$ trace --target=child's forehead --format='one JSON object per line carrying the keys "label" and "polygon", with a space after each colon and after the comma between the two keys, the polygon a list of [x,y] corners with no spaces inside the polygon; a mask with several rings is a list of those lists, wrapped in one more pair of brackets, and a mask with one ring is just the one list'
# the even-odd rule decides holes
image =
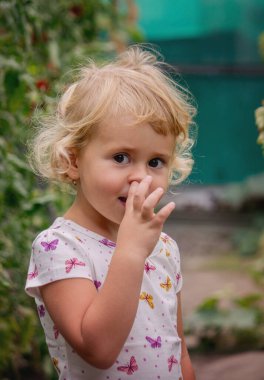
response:
{"label": "child's forehead", "polygon": [[105,118],[99,123],[98,128],[98,133],[103,134],[103,133],[107,133],[111,130],[112,133],[119,131],[132,129],[139,124],[135,117],[132,115],[124,113],[125,114],[115,115],[110,115]]}
{"label": "child's forehead", "polygon": [[139,123],[132,115],[122,115],[118,117],[110,117],[101,122],[98,126],[98,129],[95,137],[101,146],[115,147],[122,146],[132,150],[139,148],[146,149],[147,145],[152,145],[156,147],[156,150],[161,150],[165,153],[174,149],[175,143],[175,137],[171,134],[164,135],[156,132],[150,123],[145,122]]}

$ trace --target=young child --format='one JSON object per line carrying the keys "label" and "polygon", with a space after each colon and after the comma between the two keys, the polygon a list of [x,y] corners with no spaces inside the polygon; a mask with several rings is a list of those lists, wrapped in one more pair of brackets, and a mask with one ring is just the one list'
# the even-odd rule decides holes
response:
{"label": "young child", "polygon": [[37,173],[47,179],[70,183],[76,190],[75,201],[62,217],[58,217],[48,229],[39,234],[33,245],[26,287],[27,293],[35,299],[51,357],[61,380],[115,380],[131,378],[135,380],[174,379],[194,380],[195,378],[183,335],[180,294],[182,283],[179,252],[176,243],[162,231],[163,225],[175,206],[171,201],[158,211],[154,211],[170,182],[179,182],[189,174],[193,162],[189,151],[192,144],[189,133],[194,110],[187,100],[186,93],[163,72],[164,63],[158,61],[155,55],[135,45],[120,55],[114,62],[98,67],[92,63],[82,69],[78,80],[70,86],[61,98],[55,116],[44,125],[32,143],[34,150],[32,155]]}

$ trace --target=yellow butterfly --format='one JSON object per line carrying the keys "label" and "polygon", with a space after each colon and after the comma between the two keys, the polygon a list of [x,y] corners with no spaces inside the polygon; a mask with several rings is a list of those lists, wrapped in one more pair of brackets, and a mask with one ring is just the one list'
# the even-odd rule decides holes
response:
{"label": "yellow butterfly", "polygon": [[77,236],[74,237],[80,242],[83,243],[83,241]]}
{"label": "yellow butterfly", "polygon": [[153,309],[154,308],[153,297],[153,296],[145,292],[142,292],[140,295],[140,300],[144,300],[147,301],[147,302],[150,307],[151,308]]}
{"label": "yellow butterfly", "polygon": [[165,283],[160,283],[160,285],[164,290],[169,291],[171,289],[172,285],[172,283],[168,275]]}
{"label": "yellow butterfly", "polygon": [[59,374],[60,374],[61,371],[60,370],[58,364],[59,364],[59,360],[55,357],[52,357],[52,361],[54,366]]}
{"label": "yellow butterfly", "polygon": [[166,256],[169,257],[170,255],[170,250],[169,252],[166,248]]}

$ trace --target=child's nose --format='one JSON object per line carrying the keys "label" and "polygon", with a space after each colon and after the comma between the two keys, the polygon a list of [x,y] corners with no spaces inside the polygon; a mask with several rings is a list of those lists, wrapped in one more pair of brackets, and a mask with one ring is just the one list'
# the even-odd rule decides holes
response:
{"label": "child's nose", "polygon": [[132,168],[128,179],[130,184],[131,183],[134,181],[139,182],[140,182],[149,174],[147,169],[145,165],[137,165]]}

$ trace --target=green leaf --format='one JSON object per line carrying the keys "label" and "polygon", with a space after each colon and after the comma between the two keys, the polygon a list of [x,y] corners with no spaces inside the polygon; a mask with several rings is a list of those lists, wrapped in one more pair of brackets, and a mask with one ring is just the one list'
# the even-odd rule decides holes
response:
{"label": "green leaf", "polygon": [[212,297],[205,299],[202,304],[199,305],[198,310],[199,311],[201,312],[206,311],[214,311],[218,310],[219,301],[218,297]]}

